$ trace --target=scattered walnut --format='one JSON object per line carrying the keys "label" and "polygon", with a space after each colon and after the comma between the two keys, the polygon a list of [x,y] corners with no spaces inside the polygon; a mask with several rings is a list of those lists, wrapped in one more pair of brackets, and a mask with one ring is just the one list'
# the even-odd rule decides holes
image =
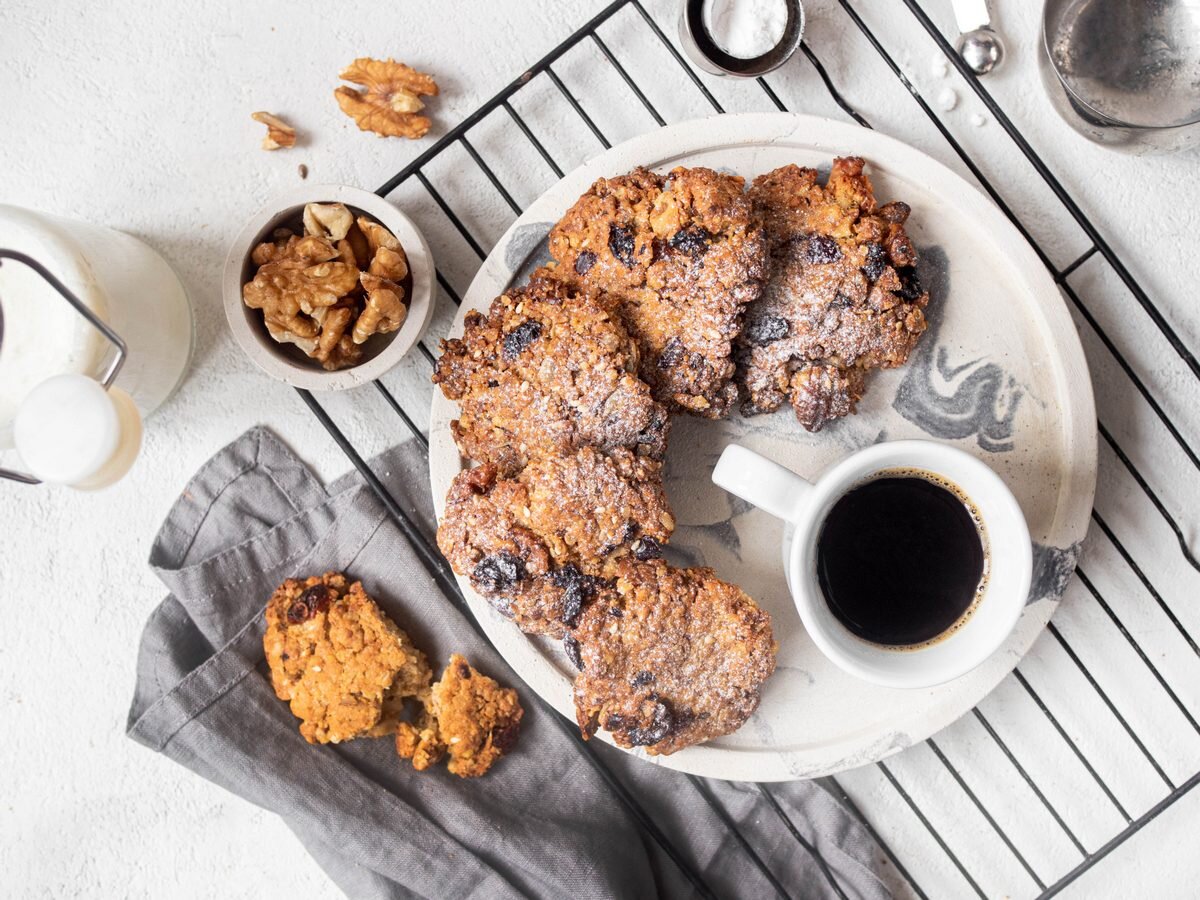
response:
{"label": "scattered walnut", "polygon": [[270,151],[293,147],[296,142],[296,133],[294,128],[273,114],[263,111],[252,113],[251,119],[267,126],[268,132],[262,143],[262,149]]}
{"label": "scattered walnut", "polygon": [[398,282],[407,275],[407,262],[400,244],[387,229],[365,216],[357,219],[344,204],[307,204],[303,213],[304,235],[282,227],[251,251],[251,259],[258,268],[252,280],[243,286],[243,297],[247,307],[263,310],[265,325],[274,340],[295,345],[329,371],[358,364],[364,354],[361,345],[373,335],[397,331],[407,316],[404,291]]}
{"label": "scattered walnut", "polygon": [[336,100],[343,111],[354,120],[361,130],[373,132],[383,137],[396,137],[419,138],[429,130],[431,123],[427,117],[417,114],[425,107],[419,96],[436,96],[439,91],[433,78],[396,61],[359,58],[340,73],[341,79],[363,86],[363,91],[341,85],[334,92]]}
{"label": "scattered walnut", "polygon": [[361,283],[368,296],[365,307],[354,326],[352,337],[355,344],[362,344],[374,333],[389,333],[398,330],[405,320],[408,311],[403,301],[404,295],[403,289],[392,281],[367,272],[360,275]]}
{"label": "scattered walnut", "polygon": [[303,214],[304,227],[307,234],[320,236],[334,242],[344,240],[354,222],[354,216],[344,204],[338,203],[329,204],[311,203],[305,206]]}

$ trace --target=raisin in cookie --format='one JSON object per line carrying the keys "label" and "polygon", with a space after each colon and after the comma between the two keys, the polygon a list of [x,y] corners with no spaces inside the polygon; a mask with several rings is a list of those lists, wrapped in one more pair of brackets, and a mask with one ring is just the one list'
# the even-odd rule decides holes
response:
{"label": "raisin in cookie", "polygon": [[578,289],[538,271],[525,287],[510,290],[494,301],[487,316],[474,311],[467,314],[463,338],[444,341],[433,379],[461,408],[460,418],[450,424],[461,453],[472,460],[494,463],[504,475],[516,474],[533,455],[564,454],[586,444],[605,450],[628,448],[655,459],[663,457],[669,424],[665,408],[652,399],[649,387],[638,378],[638,349],[616,313],[616,300],[601,294],[587,297]]}
{"label": "raisin in cookie", "polygon": [[460,655],[454,654],[440,680],[433,685],[423,713],[415,723],[402,723],[396,738],[397,753],[402,757],[411,759],[415,769],[424,770],[449,753],[448,771],[465,778],[481,776],[515,745],[523,712],[516,693],[477,671]]}
{"label": "raisin in cookie", "polygon": [[550,232],[549,245],[559,277],[576,279],[589,288],[619,296],[624,317],[642,350],[641,376],[653,387],[655,397],[679,409],[710,418],[722,417],[736,398],[731,344],[740,330],[745,306],[760,295],[766,276],[767,256],[765,236],[754,220],[742,178],[705,169],[679,167],[665,177],[642,168],[620,177],[597,180]]}
{"label": "raisin in cookie", "polygon": [[923,310],[929,298],[916,273],[917,254],[904,228],[910,209],[901,201],[878,206],[861,158],[836,158],[826,185],[819,185],[816,170],[789,165],[755,178],[749,193],[771,244],[772,276],[763,295],[748,311],[738,350],[740,380],[747,394],[742,407],[745,414],[771,411],[790,401],[800,422],[810,431],[819,431],[829,420],[853,414],[871,369],[903,365],[926,326]]}
{"label": "raisin in cookie", "polygon": [[301,720],[300,733],[311,743],[335,743],[360,737],[373,737],[396,733],[406,699],[426,696],[432,676],[426,657],[365,593],[359,581],[349,585],[342,574],[330,572],[304,581],[288,579],[275,592],[267,605],[264,647],[276,696],[290,703],[291,712]]}
{"label": "raisin in cookie", "polygon": [[623,748],[645,746],[650,754],[667,754],[738,729],[757,707],[763,682],[774,672],[776,648],[769,615],[736,586],[718,580],[711,568],[676,569],[661,561],[639,562],[625,559],[612,564],[613,590],[589,606],[571,635],[582,670],[576,679],[574,693],[577,719],[585,738],[603,726]]}
{"label": "raisin in cookie", "polygon": [[457,573],[468,576],[474,588],[526,632],[561,636],[601,586],[597,576],[607,560],[627,555],[648,559],[659,556],[675,525],[662,484],[661,464],[621,449],[605,454],[586,446],[569,455],[535,458],[513,479],[500,478],[495,466],[487,464],[460,473],[451,486],[438,532],[438,545]]}

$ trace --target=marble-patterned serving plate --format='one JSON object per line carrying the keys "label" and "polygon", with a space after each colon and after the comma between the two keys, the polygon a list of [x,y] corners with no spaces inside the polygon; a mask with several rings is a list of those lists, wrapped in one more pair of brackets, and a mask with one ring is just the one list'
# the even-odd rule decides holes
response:
{"label": "marble-patterned serving plate", "polygon": [[[564,177],[517,220],[488,256],[465,297],[452,333],[460,334],[465,310],[486,308],[494,297],[545,259],[548,228],[597,177],[622,173],[640,164],[665,172],[676,165],[704,165],[751,178],[791,161],[827,171],[834,155],[863,155],[881,203],[900,198],[913,207],[908,230],[922,254],[920,276],[931,292],[930,327],[907,367],[875,374],[857,414],[813,435],[802,430],[788,408],[766,416],[712,422],[681,416],[675,418],[667,466],[667,488],[678,522],[668,557],[677,564],[707,564],[748,592],[773,616],[780,661],[754,717],[736,733],[651,762],[704,776],[755,781],[811,778],[870,763],[927,738],[971,709],[1013,669],[1045,626],[1072,574],[1093,501],[1096,472],[1096,426],[1091,383],[1076,331],[1054,283],[1033,252],[1001,212],[973,186],[925,154],[877,132],[816,117],[786,114],[722,115],[670,126],[619,145]],[[1003,477],[1022,505],[1034,542],[1034,582],[1025,612],[1005,646],[979,668],[949,684],[915,692],[882,688],[846,675],[825,659],[806,635],[788,593],[781,557],[783,525],[711,484],[710,473],[724,445],[737,440],[810,478],[857,448],[887,439],[931,438],[950,442],[986,461]],[[528,638],[497,613],[460,577],[461,587],[488,636],[531,689],[573,720],[570,664],[555,643]],[[451,480],[464,466],[448,430],[457,408],[435,390],[431,418],[431,485],[439,515]]]}

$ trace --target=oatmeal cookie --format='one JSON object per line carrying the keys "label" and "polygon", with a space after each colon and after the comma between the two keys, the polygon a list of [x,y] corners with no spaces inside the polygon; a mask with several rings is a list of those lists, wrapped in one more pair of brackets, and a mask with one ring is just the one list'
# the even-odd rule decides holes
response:
{"label": "oatmeal cookie", "polygon": [[666,409],[652,398],[649,387],[638,378],[638,349],[616,313],[616,300],[603,294],[591,295],[538,271],[525,287],[510,290],[494,301],[487,316],[474,312],[467,313],[463,338],[445,340],[433,379],[447,397],[461,405],[461,416],[450,425],[462,454],[472,460],[494,463],[503,475],[516,474],[533,455],[566,454],[586,444],[606,451],[624,447],[658,460],[664,453],[669,423]]}
{"label": "oatmeal cookie", "polygon": [[415,723],[402,723],[396,737],[397,752],[402,757],[411,759],[415,769],[424,770],[450,752],[449,771],[461,777],[477,777],[486,773],[496,761],[515,746],[523,713],[516,691],[499,686],[497,682],[473,669],[462,655],[454,654],[440,680],[434,684],[422,715]]}
{"label": "oatmeal cookie", "polygon": [[829,420],[852,414],[866,387],[866,376],[871,369],[903,365],[926,326],[923,309],[930,300],[916,273],[917,253],[904,228],[910,208],[898,200],[878,207],[862,158],[836,158],[826,185],[819,184],[816,170],[789,164],[754,180],[749,193],[771,243],[772,276],[762,297],[747,310],[745,327],[738,341],[739,380],[745,389],[744,414],[772,411],[790,400],[801,423],[810,431],[819,431]]}
{"label": "oatmeal cookie", "polygon": [[718,580],[711,568],[676,569],[661,561],[639,562],[625,559],[610,565],[615,589],[587,607],[571,636],[578,644],[578,658],[582,667],[574,691],[577,720],[585,737],[591,737],[599,727],[607,728],[622,747],[645,746],[650,754],[667,754],[738,729],[757,707],[763,682],[774,672],[776,648],[769,615],[736,586]]}
{"label": "oatmeal cookie", "polygon": [[622,301],[622,313],[641,349],[641,375],[652,387],[656,398],[682,410],[713,419],[724,415],[736,397],[731,343],[740,330],[745,306],[759,296],[767,275],[766,237],[754,220],[742,178],[705,169],[679,167],[664,177],[641,167],[621,177],[597,180],[550,232],[549,247],[560,277],[576,279],[588,288],[612,293]]}
{"label": "oatmeal cookie", "polygon": [[264,648],[276,696],[290,703],[291,712],[301,720],[300,733],[311,743],[336,743],[355,738],[388,735],[397,731],[406,698],[421,698],[428,692],[432,674],[425,656],[364,592],[360,582],[349,584],[343,574],[328,571],[324,576],[301,580],[288,579],[277,589],[267,605]]}
{"label": "oatmeal cookie", "polygon": [[438,545],[457,573],[468,576],[475,589],[526,632],[561,636],[602,586],[598,576],[606,561],[626,555],[647,559],[659,556],[675,525],[662,484],[661,464],[621,449],[605,454],[586,446],[572,454],[534,459],[513,479],[500,478],[496,467],[488,463],[460,473],[452,484],[438,532]]}

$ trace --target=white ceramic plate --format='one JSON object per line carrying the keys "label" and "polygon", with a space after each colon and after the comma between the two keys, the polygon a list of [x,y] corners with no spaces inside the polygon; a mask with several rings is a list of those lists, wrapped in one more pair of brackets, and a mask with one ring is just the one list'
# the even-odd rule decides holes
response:
{"label": "white ceramic plate", "polygon": [[[1092,504],[1096,469],[1096,429],[1090,378],[1073,323],[1048,272],[999,209],[962,178],[918,151],[878,132],[819,118],[785,114],[724,115],[670,126],[619,145],[566,176],[528,209],[495,246],[465,296],[453,333],[460,334],[465,310],[486,308],[494,297],[544,259],[548,229],[597,177],[623,173],[640,164],[662,171],[677,165],[703,165],[752,177],[791,162],[827,171],[834,155],[863,155],[881,203],[900,198],[913,207],[908,230],[922,254],[921,277],[931,291],[930,328],[905,368],[875,374],[857,414],[813,435],[804,431],[786,408],[771,415],[714,422],[676,416],[668,455],[667,488],[678,522],[668,557],[677,564],[710,564],[723,578],[736,582],[771,613],[780,647],[778,670],[766,686],[759,710],[739,732],[667,757],[645,757],[660,765],[709,777],[757,781],[816,777],[879,760],[933,734],[971,709],[1012,670],[1047,623],[1071,575]],[[781,562],[782,524],[724,493],[710,482],[711,469],[725,444],[737,440],[810,478],[857,448],[885,439],[932,438],[950,442],[984,460],[1002,476],[1022,505],[1035,544],[1033,589],[1023,615],[1005,646],[973,672],[938,688],[909,691],[880,688],[843,673],[826,660],[807,637],[790,599]],[[498,649],[532,689],[573,720],[570,666],[555,643],[525,637],[459,579],[473,611]],[[435,390],[431,423],[431,484],[439,516],[452,478],[464,467],[448,428],[458,409]]]}

